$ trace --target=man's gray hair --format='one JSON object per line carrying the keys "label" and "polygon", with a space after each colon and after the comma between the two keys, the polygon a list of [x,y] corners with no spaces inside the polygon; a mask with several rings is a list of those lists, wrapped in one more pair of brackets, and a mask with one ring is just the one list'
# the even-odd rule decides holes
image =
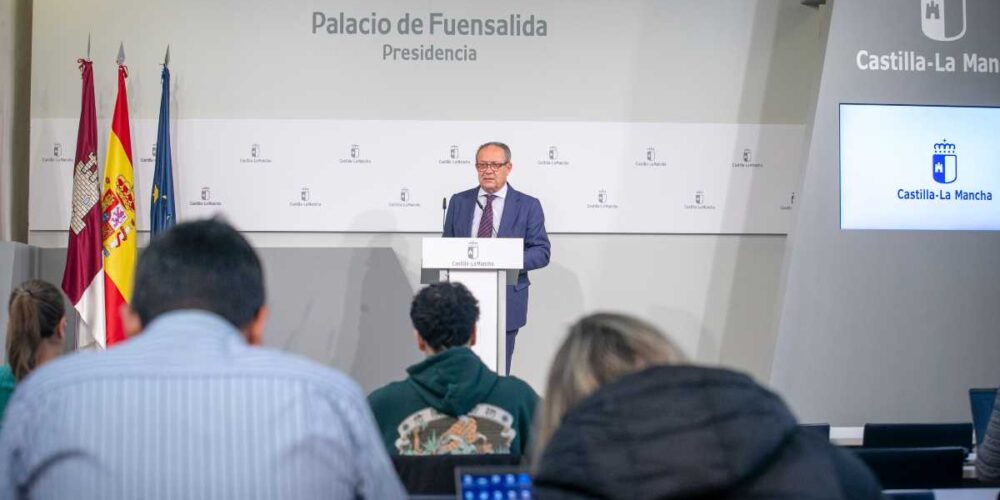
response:
{"label": "man's gray hair", "polygon": [[503,150],[505,156],[505,160],[508,164],[511,160],[511,151],[508,145],[504,143],[496,141],[492,141],[483,144],[479,146],[476,152],[476,157],[477,159],[479,154],[484,148],[491,147],[497,147]]}

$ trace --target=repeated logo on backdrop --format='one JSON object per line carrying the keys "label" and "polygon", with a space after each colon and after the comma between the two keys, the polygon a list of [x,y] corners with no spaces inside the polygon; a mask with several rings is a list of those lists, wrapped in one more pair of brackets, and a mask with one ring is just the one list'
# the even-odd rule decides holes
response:
{"label": "repeated logo on backdrop", "polygon": [[[752,205],[785,198],[793,186],[784,185],[795,171],[784,154],[775,159],[775,170],[748,172],[734,185],[729,163],[743,160],[744,149],[753,149],[750,162],[756,162],[775,151],[793,151],[800,144],[801,128],[790,126],[719,124],[656,124],[614,123],[574,124],[571,131],[561,123],[523,122],[423,122],[311,120],[190,120],[179,120],[176,125],[185,139],[175,151],[175,196],[183,209],[178,216],[183,220],[221,211],[235,224],[247,231],[314,231],[439,232],[444,216],[441,199],[475,185],[476,173],[472,167],[477,144],[498,138],[512,145],[516,165],[509,182],[519,190],[540,199],[545,209],[547,230],[554,232],[782,232],[789,220],[772,202],[769,210],[756,209],[752,221],[720,215],[730,196],[746,199]],[[68,138],[78,125],[75,120],[60,119],[38,125],[33,168],[72,156]],[[132,144],[138,165],[144,158],[155,159],[155,120],[140,122]],[[67,214],[32,203],[32,227],[45,230],[68,225]],[[140,230],[147,229],[148,194],[143,194],[138,206]],[[150,193],[151,175],[137,176],[137,193]],[[57,186],[57,195],[70,199],[69,177]],[[41,181],[32,187],[35,200],[44,199]],[[53,178],[50,172],[32,179]]]}
{"label": "repeated logo on backdrop", "polygon": [[697,190],[692,197],[693,203],[688,203],[684,204],[684,210],[716,210],[716,206],[710,203],[706,195],[704,190]]}
{"label": "repeated logo on backdrop", "polygon": [[74,160],[71,155],[64,154],[63,144],[59,142],[54,142],[48,152],[48,154],[46,154],[41,157],[41,161],[45,163],[66,163],[71,164]]}
{"label": "repeated logo on backdrop", "polygon": [[289,202],[289,207],[302,208],[311,208],[322,207],[324,203],[314,198],[316,198],[310,186],[302,186],[299,191],[297,199]]}
{"label": "repeated logo on backdrop", "polygon": [[272,159],[264,154],[261,144],[257,143],[252,143],[246,152],[250,155],[243,157],[239,160],[241,164],[268,164],[272,163]]}
{"label": "repeated logo on backdrop", "polygon": [[612,202],[610,192],[605,188],[600,188],[597,192],[594,198],[595,203],[590,203],[586,204],[586,208],[591,209],[619,209],[618,205]]}
{"label": "repeated logo on backdrop", "polygon": [[547,149],[544,157],[537,160],[536,164],[540,166],[569,166],[570,162],[560,158],[560,148],[556,145],[550,145]]}
{"label": "repeated logo on backdrop", "polygon": [[451,144],[447,149],[448,153],[447,157],[441,158],[438,159],[438,164],[445,165],[470,165],[471,161],[470,159],[463,157],[462,150],[458,145]]}
{"label": "repeated logo on backdrop", "polygon": [[667,165],[665,161],[661,160],[657,161],[657,148],[651,145],[646,147],[642,152],[642,157],[634,162],[634,166],[641,167],[664,167]]}
{"label": "repeated logo on backdrop", "polygon": [[752,149],[748,148],[744,148],[737,161],[732,162],[731,167],[734,168],[764,168],[765,164],[760,161],[754,161],[754,155]]}
{"label": "repeated logo on backdrop", "polygon": [[351,144],[348,149],[347,155],[339,160],[339,164],[358,165],[370,164],[373,162],[364,155],[361,145],[357,144]]}
{"label": "repeated logo on backdrop", "polygon": [[200,190],[198,199],[194,199],[187,202],[189,206],[211,206],[215,207],[222,206],[222,202],[213,199],[212,187],[208,186],[203,186]]}

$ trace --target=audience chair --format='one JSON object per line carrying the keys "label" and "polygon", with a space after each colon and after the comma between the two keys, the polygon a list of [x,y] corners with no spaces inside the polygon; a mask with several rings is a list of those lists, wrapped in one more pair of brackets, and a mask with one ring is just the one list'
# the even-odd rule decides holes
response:
{"label": "audience chair", "polygon": [[831,427],[830,424],[799,424],[799,428],[804,431],[809,432],[813,432],[827,440],[831,439],[830,438],[830,431]]}
{"label": "audience chair", "polygon": [[409,495],[449,495],[453,497],[456,493],[455,476],[455,468],[459,466],[478,466],[521,465],[521,455],[485,454],[483,455],[447,455],[425,456],[392,456],[393,465]]}
{"label": "audience chair", "polygon": [[924,448],[941,447],[960,447],[965,449],[967,453],[972,450],[973,428],[971,423],[944,423],[940,424],[865,424],[862,447],[867,448],[907,448],[920,447]]}
{"label": "audience chair", "polygon": [[962,486],[962,477],[965,449],[958,447],[936,447],[932,448],[860,448],[853,450],[857,455],[875,474],[885,489],[918,489],[957,488]]}
{"label": "audience chair", "polygon": [[934,492],[930,490],[888,490],[883,492],[884,496],[887,500],[934,500],[935,496]]}
{"label": "audience chair", "polygon": [[971,413],[975,430],[975,440],[977,445],[982,443],[987,429],[997,394],[997,388],[973,388],[969,390],[969,396]]}

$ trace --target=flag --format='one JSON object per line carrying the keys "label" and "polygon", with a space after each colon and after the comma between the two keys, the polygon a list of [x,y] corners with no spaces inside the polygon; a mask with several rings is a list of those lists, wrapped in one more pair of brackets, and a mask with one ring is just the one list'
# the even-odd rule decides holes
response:
{"label": "flag", "polygon": [[155,158],[155,168],[153,180],[150,217],[152,237],[172,227],[176,223],[175,215],[174,194],[172,178],[172,164],[169,128],[169,90],[170,76],[168,67],[164,63],[161,79],[162,87]]}
{"label": "flag", "polygon": [[101,202],[102,216],[102,230],[105,276],[105,306],[107,347],[123,341],[125,336],[120,316],[120,309],[131,300],[136,259],[136,224],[133,169],[126,88],[127,68],[119,62],[118,71],[118,89],[105,164]]}
{"label": "flag", "polygon": [[82,75],[82,100],[73,174],[72,206],[66,263],[62,283],[62,288],[80,315],[78,327],[77,343],[79,347],[105,347],[104,281],[101,236],[100,178],[97,156],[97,131],[92,63],[81,58],[78,62]]}

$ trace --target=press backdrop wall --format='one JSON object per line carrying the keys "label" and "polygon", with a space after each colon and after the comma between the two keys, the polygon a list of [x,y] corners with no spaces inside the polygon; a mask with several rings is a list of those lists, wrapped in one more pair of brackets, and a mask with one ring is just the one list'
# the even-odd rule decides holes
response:
{"label": "press backdrop wall", "polygon": [[[570,1],[494,3],[445,1],[405,2],[155,2],[35,0],[34,4],[31,94],[31,243],[45,247],[65,247],[69,176],[79,102],[77,62],[92,34],[102,159],[114,96],[114,58],[120,41],[126,48],[138,191],[145,193],[152,173],[152,135],[159,101],[159,64],[168,43],[172,50],[175,177],[181,219],[224,212],[265,252],[269,275],[279,275],[293,252],[305,248],[390,248],[404,279],[390,293],[406,297],[418,288],[420,238],[437,235],[441,197],[476,183],[470,160],[478,143],[492,139],[509,140],[514,148],[513,186],[543,198],[553,245],[551,266],[533,273],[528,325],[522,331],[512,369],[540,390],[548,364],[569,322],[588,311],[612,309],[636,313],[666,328],[693,358],[747,369],[765,380],[769,374],[777,320],[779,279],[786,236],[802,197],[797,191],[803,144],[818,81],[825,30],[825,11],[802,6],[798,1]],[[548,21],[547,37],[422,36],[344,36],[312,31],[313,12],[399,19],[407,13],[428,19],[431,12],[470,18],[533,14]],[[267,333],[276,339],[310,321],[308,286],[273,281],[270,300],[282,304]],[[385,60],[384,46],[470,47],[477,50],[476,62]],[[380,364],[377,351],[359,350],[357,358],[347,360],[293,343],[283,346],[338,366]],[[387,366],[364,384],[403,375],[402,366]],[[341,305],[362,310],[379,296]],[[409,339],[404,310],[395,333]]]}

